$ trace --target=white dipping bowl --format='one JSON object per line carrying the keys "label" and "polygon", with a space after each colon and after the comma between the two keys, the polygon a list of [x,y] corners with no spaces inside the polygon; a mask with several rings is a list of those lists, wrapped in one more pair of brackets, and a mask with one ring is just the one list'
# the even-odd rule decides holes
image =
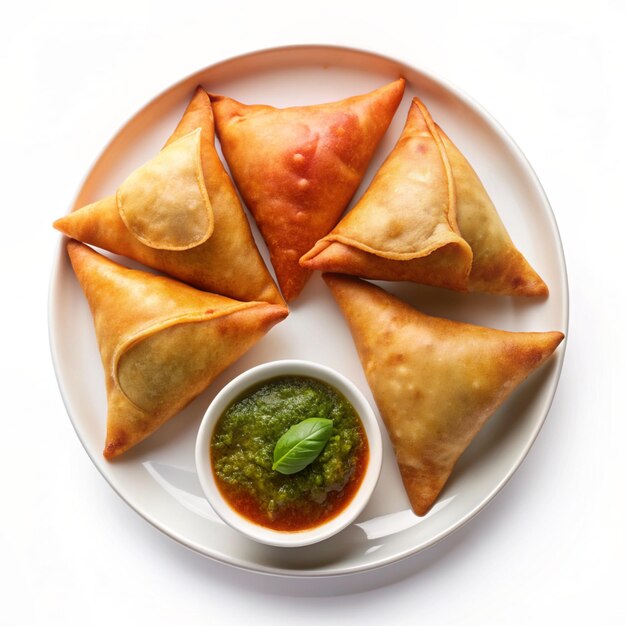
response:
{"label": "white dipping bowl", "polygon": [[[309,545],[326,539],[339,532],[354,521],[369,501],[379,478],[382,461],[382,443],[380,429],[372,408],[358,388],[344,376],[331,368],[311,362],[299,360],[282,360],[259,365],[243,373],[234,379],[219,392],[206,411],[197,436],[195,457],[197,470],[201,486],[211,506],[225,523],[251,539],[264,544],[285,547],[295,547]],[[228,407],[249,389],[269,380],[290,375],[308,377],[322,381],[334,387],[351,403],[362,422],[369,446],[369,460],[360,486],[350,502],[334,517],[316,527],[300,531],[283,531],[271,529],[255,523],[235,511],[223,497],[216,484],[211,462],[210,445],[215,426]]]}

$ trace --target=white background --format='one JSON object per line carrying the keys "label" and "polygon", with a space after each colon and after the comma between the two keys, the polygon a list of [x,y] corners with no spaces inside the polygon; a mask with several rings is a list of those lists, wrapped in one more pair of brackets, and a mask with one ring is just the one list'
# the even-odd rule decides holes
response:
{"label": "white background", "polygon": [[[624,598],[626,446],[624,304],[624,181],[626,177],[626,11],[622,2],[475,1],[471,2],[325,2],[173,2],[163,9],[156,2],[108,1],[100,9],[87,2],[55,1],[0,9],[0,124],[2,315],[2,397],[0,463],[2,518],[0,529],[0,624],[340,623],[382,624],[617,624],[626,618]],[[66,211],[86,171],[113,133],[148,99],[183,76],[220,59],[259,48],[294,43],[333,43],[367,48],[433,71],[469,93],[504,125],[531,161],[553,206],[564,243],[571,289],[571,321],[565,366],[551,413],[528,458],[502,493],[471,523],[429,551],[377,572],[331,581],[284,580],[237,571],[193,554],[153,529],[123,503],[93,467],[74,433],[57,389],[47,343],[47,295],[50,267],[58,237],[49,224]]]}

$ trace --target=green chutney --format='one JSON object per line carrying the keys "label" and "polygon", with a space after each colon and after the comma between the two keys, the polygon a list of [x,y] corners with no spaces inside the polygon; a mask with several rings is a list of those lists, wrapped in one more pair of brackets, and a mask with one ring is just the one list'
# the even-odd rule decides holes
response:
{"label": "green chutney", "polygon": [[[337,515],[351,500],[362,481],[369,457],[369,450],[364,428],[356,411],[344,396],[329,384],[313,378],[300,376],[287,376],[269,380],[248,390],[228,407],[217,423],[211,440],[211,460],[218,488],[231,507],[247,518],[261,525],[278,530],[296,531],[314,527]],[[292,426],[312,416],[333,420],[333,433],[318,457],[304,469],[294,474],[284,475],[272,469],[274,448],[278,440]]]}

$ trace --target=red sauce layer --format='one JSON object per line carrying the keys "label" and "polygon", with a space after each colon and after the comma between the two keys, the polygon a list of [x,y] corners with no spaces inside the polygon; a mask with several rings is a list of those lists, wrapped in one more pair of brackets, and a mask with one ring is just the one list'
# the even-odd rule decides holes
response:
{"label": "red sauce layer", "polygon": [[363,480],[369,459],[369,449],[366,436],[363,432],[362,443],[356,457],[354,471],[343,488],[327,492],[324,502],[320,503],[309,500],[301,500],[285,505],[278,510],[273,512],[271,517],[260,502],[252,495],[239,487],[227,483],[216,477],[216,482],[219,490],[227,503],[239,514],[251,521],[262,526],[275,530],[296,532],[310,529],[321,525],[332,519],[342,512],[353,499]]}

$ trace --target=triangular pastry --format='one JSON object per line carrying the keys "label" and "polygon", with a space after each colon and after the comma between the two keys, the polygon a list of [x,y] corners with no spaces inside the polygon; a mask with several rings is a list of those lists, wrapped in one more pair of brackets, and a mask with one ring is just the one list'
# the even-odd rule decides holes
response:
{"label": "triangular pastry", "polygon": [[109,459],[118,456],[144,439],[177,413],[212,382],[215,377],[252,347],[270,328],[288,314],[287,307],[261,302],[242,302],[198,290],[177,281],[138,270],[130,270],[104,257],[83,244],[71,240],[67,247],[74,270],[89,303],[104,369],[108,404],[107,429],[104,456]]}
{"label": "triangular pastry", "polygon": [[204,89],[198,88],[175,131],[164,148],[154,159],[131,175],[120,187],[117,194],[81,208],[56,221],[53,226],[70,237],[136,260],[201,289],[222,294],[243,301],[263,301],[279,304],[284,302],[260,256],[235,188],[220,160],[214,145],[214,126],[210,100]]}
{"label": "triangular pastry", "polygon": [[299,265],[299,259],[319,239],[331,230],[352,198],[378,145],[390,123],[403,95],[404,79],[398,80],[370,93],[327,104],[280,109],[263,105],[246,105],[227,97],[211,95],[217,130],[223,152],[233,177],[267,244],[280,288],[285,298],[290,301],[299,294],[311,273]]}
{"label": "triangular pastry", "polygon": [[325,273],[324,277],[349,324],[364,371],[394,448],[402,479],[414,512],[419,515],[426,514],[443,488],[457,460],[487,420],[522,381],[551,355],[565,336],[560,332],[508,332],[427,316],[379,288],[355,278]]}
{"label": "triangular pastry", "polygon": [[465,291],[472,261],[471,248],[460,235],[456,215],[455,185],[445,149],[428,111],[415,99],[411,106],[405,127],[396,145],[373,179],[368,189],[355,206],[328,235],[319,241],[300,261],[305,268],[344,273],[382,280],[405,280]]}
{"label": "triangular pastry", "polygon": [[[402,136],[361,199],[341,222],[302,257],[301,264],[308,269],[350,274],[372,279],[403,280],[461,290],[477,291],[508,295],[538,296],[547,294],[548,288],[514,245],[482,183],[465,158],[432,119],[427,109],[419,99],[414,97]],[[458,242],[462,238],[474,256],[469,255]],[[447,207],[442,200],[447,192],[450,198]],[[454,191],[447,190],[451,182]]]}

